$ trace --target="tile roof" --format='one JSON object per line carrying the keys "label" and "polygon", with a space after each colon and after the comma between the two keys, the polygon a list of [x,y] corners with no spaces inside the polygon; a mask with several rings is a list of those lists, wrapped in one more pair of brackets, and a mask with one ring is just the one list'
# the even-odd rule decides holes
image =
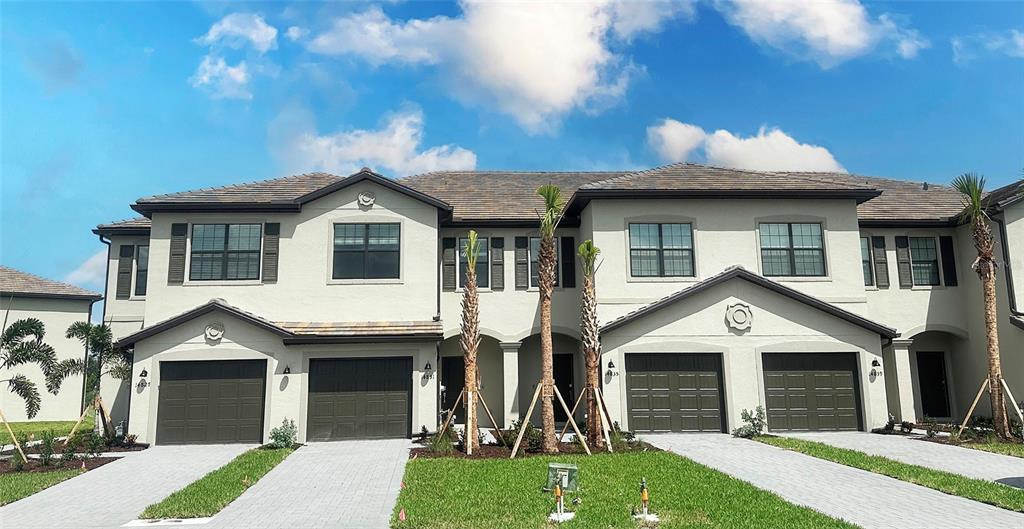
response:
{"label": "tile roof", "polygon": [[858,219],[862,224],[882,223],[956,223],[956,218],[963,208],[959,192],[949,186],[937,184],[841,173],[790,172],[786,174],[828,182],[845,183],[857,183],[875,188],[881,191],[881,195],[858,205]]}
{"label": "tile roof", "polygon": [[145,217],[135,217],[137,218],[127,219],[101,224],[91,231],[99,235],[116,234],[137,234],[148,233],[151,227],[151,220]]}
{"label": "tile roof", "polygon": [[1018,202],[1024,199],[1024,179],[1022,179],[992,191],[986,195],[984,200],[986,205],[1000,209]]}
{"label": "tile roof", "polygon": [[855,181],[831,181],[805,177],[796,173],[787,173],[733,169],[683,162],[642,171],[629,173],[581,186],[581,190],[688,190],[731,191],[812,190],[819,191],[847,190],[874,191],[874,186]]}
{"label": "tile roof", "polygon": [[876,333],[887,338],[893,338],[900,335],[896,330],[868,319],[827,302],[749,271],[740,266],[732,266],[722,272],[692,285],[668,296],[637,309],[601,326],[600,331],[603,333],[611,331],[654,312],[735,278],[744,280],[767,289]]}
{"label": "tile roof", "polygon": [[16,295],[26,297],[41,297],[48,298],[98,300],[103,298],[100,294],[69,284],[48,279],[0,265],[0,296]]}
{"label": "tile roof", "polygon": [[564,197],[567,201],[577,189],[583,185],[623,175],[623,172],[531,172],[507,171],[439,171],[402,178],[398,182],[450,203],[453,208],[453,222],[487,221],[537,222],[538,212],[544,205],[543,200],[536,192],[541,185],[554,184],[561,188]]}

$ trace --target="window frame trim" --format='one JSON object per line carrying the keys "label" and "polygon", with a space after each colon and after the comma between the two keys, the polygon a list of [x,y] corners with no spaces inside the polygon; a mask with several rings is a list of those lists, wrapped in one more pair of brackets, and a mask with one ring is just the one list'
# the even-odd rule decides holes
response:
{"label": "window frame trim", "polygon": [[[463,275],[463,265],[461,256],[462,250],[461,241],[468,238],[466,236],[456,234],[454,237],[456,241],[456,286],[455,291],[460,292],[464,291],[464,286],[460,285]],[[487,241],[487,257],[486,264],[488,271],[488,283],[487,287],[478,285],[478,291],[487,292],[491,291],[491,279],[490,275],[491,271],[492,255],[493,249],[490,245],[491,235],[484,235],[478,231],[478,241]]]}
{"label": "window frame trim", "polygon": [[[403,278],[404,258],[404,238],[402,234],[404,230],[404,223],[396,219],[389,218],[385,220],[378,220],[362,219],[354,221],[348,220],[330,220],[328,224],[329,239],[327,253],[328,266],[326,272],[328,284],[378,284],[401,283]],[[335,244],[335,225],[359,225],[368,226],[372,224],[393,224],[399,226],[398,257],[398,277],[378,278],[334,278]],[[364,262],[364,276],[366,271],[365,262],[366,258],[369,253],[368,246],[369,231],[367,228],[364,232],[364,249],[362,250]]]}
{"label": "window frame trim", "polygon": [[[148,253],[150,246],[149,240],[134,242],[135,254],[133,258],[132,268],[132,280],[130,300],[146,300],[146,293],[140,294],[137,293],[138,283],[138,277],[139,249],[144,246],[147,247],[147,251]],[[149,257],[147,252],[147,279],[146,291],[148,292],[148,275],[150,267],[149,264]]]}
{"label": "window frame trim", "polygon": [[[263,247],[265,231],[265,220],[220,221],[216,220],[189,222],[186,240],[186,265],[184,285],[215,285],[213,286],[259,284],[262,280]],[[194,229],[195,225],[258,225],[260,230],[259,243],[259,248],[255,250],[246,250],[245,253],[256,253],[258,257],[257,278],[231,279],[224,278],[216,279],[193,279],[192,274],[193,268],[192,264],[194,246],[193,242]],[[227,239],[229,235],[229,230],[225,229],[225,244],[223,252],[226,258],[227,252]],[[224,269],[226,274],[227,259],[225,259]]]}
{"label": "window frame trim", "polygon": [[[626,228],[626,237],[627,241],[626,252],[628,275],[628,279],[639,281],[667,281],[696,280],[697,275],[696,254],[696,239],[694,225],[691,220],[669,221],[651,221],[632,219],[627,219]],[[658,226],[658,246],[657,250],[659,258],[658,262],[659,274],[652,276],[640,276],[634,275],[632,254],[634,250],[632,244],[630,227],[635,224],[654,224]],[[664,275],[664,242],[663,228],[664,224],[673,224],[688,225],[690,230],[691,247],[687,248],[670,248],[668,250],[689,251],[689,257],[692,275]]]}
{"label": "window frame trim", "polygon": [[[911,280],[912,282],[911,289],[924,290],[930,290],[938,288],[945,288],[945,284],[943,278],[944,271],[942,267],[941,251],[939,245],[939,235],[933,234],[913,234],[909,232],[904,235],[908,238],[908,248],[907,248],[911,266]],[[915,260],[913,256],[913,249],[910,242],[914,239],[931,239],[934,244],[936,271],[937,283],[931,284],[917,284],[914,275],[914,266]]]}
{"label": "window frame trim", "polygon": [[[864,234],[862,232],[859,236],[859,241],[867,241],[868,258],[867,262],[870,273],[870,283],[865,283],[864,285],[865,289],[877,290],[876,274],[874,268],[875,264],[874,260],[875,254],[871,234]],[[864,257],[865,256],[861,255],[862,274],[863,276]]]}
{"label": "window frame trim", "polygon": [[[539,235],[527,234],[527,258],[528,268],[527,291],[539,291],[539,270],[538,273],[538,285],[533,285],[532,279],[534,275],[534,262],[532,248],[532,239],[542,239]],[[564,235],[556,233],[553,238],[555,239],[556,260],[555,267],[555,284],[552,290],[560,290],[563,288],[562,283],[562,274],[561,245],[560,240]],[[539,263],[539,254],[537,260]]]}
{"label": "window frame trim", "polygon": [[[781,217],[773,216],[754,219],[755,227],[755,242],[757,246],[756,256],[758,263],[760,274],[764,277],[777,281],[812,282],[824,282],[831,281],[831,268],[828,264],[830,260],[827,241],[828,233],[826,220],[820,217],[802,216],[787,216]],[[823,275],[767,275],[764,270],[763,249],[761,242],[761,224],[786,224],[790,239],[789,248],[769,248],[767,249],[786,250],[790,253],[790,263],[795,273],[795,255],[792,236],[792,224],[818,224],[821,230],[822,245],[820,249],[823,259]]]}

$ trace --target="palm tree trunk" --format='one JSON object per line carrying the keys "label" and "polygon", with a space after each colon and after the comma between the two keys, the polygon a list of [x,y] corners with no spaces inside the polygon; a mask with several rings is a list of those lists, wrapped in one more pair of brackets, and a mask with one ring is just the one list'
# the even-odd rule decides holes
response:
{"label": "palm tree trunk", "polygon": [[993,428],[998,437],[1005,440],[1010,438],[1010,434],[1007,411],[1002,384],[1001,364],[998,338],[995,278],[994,264],[988,262],[979,263],[979,271],[983,285],[984,312],[989,378],[989,388],[993,418]]}
{"label": "palm tree trunk", "polygon": [[583,278],[583,288],[581,300],[581,330],[582,346],[585,358],[586,368],[587,416],[587,430],[588,444],[593,447],[604,448],[604,439],[602,433],[601,416],[596,394],[599,382],[600,364],[599,356],[600,350],[598,334],[596,294],[593,275],[585,274]]}
{"label": "palm tree trunk", "polygon": [[540,301],[540,329],[542,382],[541,401],[542,423],[542,449],[544,453],[553,454],[559,452],[556,436],[553,400],[554,392],[553,369],[553,350],[551,312],[551,298],[554,282],[556,254],[554,237],[543,237],[541,241],[538,262],[538,274]]}
{"label": "palm tree trunk", "polygon": [[475,270],[466,269],[467,276],[463,294],[463,314],[461,343],[464,354],[465,376],[464,385],[466,393],[466,423],[465,428],[467,453],[479,449],[478,424],[478,417],[477,413],[479,397],[477,383],[477,356],[480,339],[479,330],[479,310],[477,280]]}

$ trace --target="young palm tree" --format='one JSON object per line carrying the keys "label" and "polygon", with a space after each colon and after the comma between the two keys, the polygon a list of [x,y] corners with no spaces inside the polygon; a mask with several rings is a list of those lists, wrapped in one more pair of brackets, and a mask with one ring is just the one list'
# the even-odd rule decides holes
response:
{"label": "young palm tree", "polygon": [[978,255],[972,266],[980,278],[983,286],[984,314],[988,362],[989,389],[995,434],[1002,439],[1010,438],[1007,413],[1002,385],[1002,378],[997,327],[997,316],[996,281],[994,251],[994,240],[991,228],[988,223],[988,216],[983,201],[985,178],[973,173],[966,173],[953,179],[952,186],[962,194],[964,209],[960,218],[971,225],[973,241]]}
{"label": "young palm tree", "polygon": [[[56,395],[59,391],[68,369],[69,361],[57,362],[55,350],[43,341],[45,333],[44,325],[39,319],[29,318],[16,321],[7,327],[5,315],[5,327],[0,338],[0,370],[9,371],[17,367],[30,364],[37,364],[43,372],[47,391]],[[34,418],[40,410],[41,400],[36,384],[23,374],[12,374],[1,382],[7,384],[8,390],[22,398],[25,402],[26,416],[30,419]]]}
{"label": "young palm tree", "polygon": [[549,184],[540,187],[537,192],[544,199],[545,207],[540,219],[540,247],[538,259],[538,276],[540,303],[540,325],[542,381],[541,401],[542,407],[542,449],[544,453],[559,453],[556,437],[553,401],[554,394],[552,326],[551,319],[551,297],[554,286],[557,256],[554,235],[565,205],[559,187]]}
{"label": "young palm tree", "polygon": [[596,397],[600,373],[600,350],[595,283],[596,260],[601,250],[594,245],[592,240],[585,240],[578,249],[583,275],[581,299],[581,346],[584,354],[586,366],[587,416],[587,441],[590,446],[600,448],[604,446],[601,420],[600,405]]}
{"label": "young palm tree", "polygon": [[470,230],[463,250],[466,256],[465,279],[462,304],[461,345],[464,354],[465,374],[464,386],[466,393],[466,452],[471,453],[479,448],[477,406],[478,393],[477,382],[477,354],[480,341],[479,320],[479,304],[476,268],[479,245],[476,231]]}
{"label": "young palm tree", "polygon": [[[105,325],[98,325],[83,321],[74,323],[66,330],[66,337],[78,339],[87,349],[86,359],[65,360],[56,369],[62,370],[61,376],[82,373],[85,379],[84,394],[84,405],[93,402],[99,392],[102,377],[107,376],[121,381],[130,379],[132,374],[132,363],[128,355],[114,347],[110,328]],[[112,426],[104,410],[100,407],[101,418],[104,428],[109,431]]]}

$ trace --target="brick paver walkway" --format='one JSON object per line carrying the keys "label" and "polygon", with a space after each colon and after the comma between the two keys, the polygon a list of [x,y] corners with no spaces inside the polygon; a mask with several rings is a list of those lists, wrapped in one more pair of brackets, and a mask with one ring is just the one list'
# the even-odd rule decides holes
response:
{"label": "brick paver walkway", "polygon": [[994,481],[1024,489],[1024,458],[1020,458],[925,441],[897,435],[882,435],[863,432],[828,432],[802,433],[784,434],[796,438],[826,443],[833,446],[855,450],[907,463],[940,470],[974,478]]}
{"label": "brick paver walkway", "polygon": [[961,528],[1024,528],[1024,515],[940,492],[887,477],[749,440],[737,439],[725,434],[663,434],[644,436],[644,440],[777,494],[790,502],[808,507],[868,529],[887,529],[898,527],[902,529]]}
{"label": "brick paver walkway", "polygon": [[240,445],[210,445],[206,446],[159,446],[126,456],[121,459],[67,480],[33,495],[0,508],[0,529],[42,529],[65,528],[88,529],[115,529],[136,518],[145,508],[226,463],[252,446]]}
{"label": "brick paver walkway", "polygon": [[290,528],[313,529],[386,529],[397,498],[412,443],[406,439],[392,440],[367,440],[312,443],[301,447],[211,520],[203,529],[273,529]]}

